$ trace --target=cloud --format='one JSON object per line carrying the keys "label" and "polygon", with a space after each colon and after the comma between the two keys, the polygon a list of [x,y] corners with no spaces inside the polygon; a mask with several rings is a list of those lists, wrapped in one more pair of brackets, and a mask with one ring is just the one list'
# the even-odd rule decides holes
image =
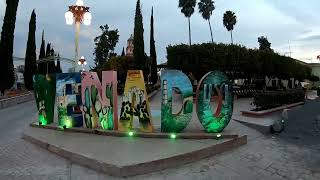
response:
{"label": "cloud", "polygon": [[319,1],[317,0],[308,0],[308,2],[299,0],[292,0],[288,1],[278,0],[265,0],[266,3],[271,5],[280,12],[284,14],[293,18],[302,24],[314,25],[314,23],[318,21],[318,13]]}
{"label": "cloud", "polygon": [[311,36],[307,36],[299,39],[297,40],[304,41],[319,41],[320,39],[320,35],[309,35]]}

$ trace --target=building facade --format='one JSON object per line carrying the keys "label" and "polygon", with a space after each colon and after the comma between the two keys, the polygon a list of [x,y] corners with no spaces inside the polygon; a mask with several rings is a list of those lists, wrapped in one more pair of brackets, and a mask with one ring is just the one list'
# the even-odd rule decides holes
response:
{"label": "building facade", "polygon": [[126,54],[126,56],[128,56],[132,57],[133,56],[134,44],[134,39],[132,33],[130,37],[127,41]]}

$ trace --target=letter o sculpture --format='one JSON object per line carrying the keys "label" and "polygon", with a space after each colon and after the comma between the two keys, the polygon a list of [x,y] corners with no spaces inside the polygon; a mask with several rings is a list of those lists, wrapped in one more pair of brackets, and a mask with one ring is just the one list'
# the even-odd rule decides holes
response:
{"label": "letter o sculpture", "polygon": [[[232,84],[229,80],[227,76],[225,76],[222,72],[214,71],[206,74],[200,81],[197,88],[196,109],[199,120],[204,128],[208,133],[218,133],[222,132],[224,128],[228,125],[232,117],[233,109],[233,95]],[[216,91],[218,95],[218,104],[216,112],[213,114],[210,104],[213,91]]]}

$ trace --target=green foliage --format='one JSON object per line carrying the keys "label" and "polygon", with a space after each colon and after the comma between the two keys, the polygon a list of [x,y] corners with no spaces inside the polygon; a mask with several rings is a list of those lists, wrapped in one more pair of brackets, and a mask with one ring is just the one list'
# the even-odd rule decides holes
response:
{"label": "green foliage", "polygon": [[[39,60],[40,60],[46,57],[45,47],[44,32],[43,30],[42,35],[42,40],[40,49]],[[40,74],[44,74],[42,75],[46,74],[47,70],[47,64],[44,62],[40,63],[38,65],[38,73]]]}
{"label": "green foliage", "polygon": [[199,4],[198,2],[199,10],[199,11],[204,19],[207,20],[209,20],[211,16],[214,9],[215,9],[214,2],[213,0],[200,0]]}
{"label": "green foliage", "polygon": [[184,17],[190,18],[193,13],[194,13],[194,9],[196,5],[196,0],[179,0],[179,8],[181,8],[181,13],[182,13],[186,16]]}
{"label": "green foliage", "polygon": [[143,32],[144,34],[143,22],[143,18],[140,7],[140,0],[138,0],[136,6],[135,18],[134,27],[134,48],[133,52],[134,56],[135,68],[139,70],[143,70],[145,74],[147,67],[144,48],[144,39]]}
{"label": "green foliage", "polygon": [[94,62],[95,60],[95,65],[98,67],[102,66],[106,61],[112,57],[114,53],[114,49],[119,40],[119,33],[118,29],[113,30],[109,30],[109,26],[107,24],[103,26],[100,26],[101,31],[102,31],[101,35],[97,37],[94,39],[95,45],[94,53],[93,54],[95,55]]}
{"label": "green foliage", "polygon": [[54,51],[52,47],[51,49],[51,45],[49,42],[47,45],[46,54],[46,58],[52,59],[52,60],[51,60],[47,62],[46,63],[47,67],[46,68],[46,72],[50,74],[55,73],[56,71],[55,61],[53,61],[52,57],[53,59],[54,55]]}
{"label": "green foliage", "polygon": [[125,56],[125,51],[124,46],[122,50],[121,56]]}
{"label": "green foliage", "polygon": [[292,90],[290,91],[286,91],[270,92],[258,93],[254,95],[254,98],[253,103],[256,107],[256,110],[264,110],[273,108],[288,104],[290,104],[304,101],[305,97],[305,94],[303,90]]}
{"label": "green foliage", "polygon": [[214,9],[215,9],[214,2],[213,0],[200,0],[200,2],[198,4],[199,9],[199,13],[201,14],[204,19],[208,21],[210,30],[212,43],[213,43],[213,38],[211,25],[210,20],[210,18]]}
{"label": "green foliage", "polygon": [[0,90],[2,93],[7,89],[11,88],[13,86],[15,79],[14,71],[13,58],[13,50],[14,34],[16,18],[16,14],[19,2],[19,0],[6,0],[6,10],[4,18],[3,23],[1,34],[0,51]]}
{"label": "green foliage", "polygon": [[178,7],[181,8],[181,13],[182,13],[188,18],[189,32],[189,44],[191,47],[191,35],[190,18],[193,13],[194,13],[194,9],[196,5],[196,0],[179,0],[179,4]]}
{"label": "green foliage", "polygon": [[234,12],[230,11],[226,11],[223,17],[223,23],[227,30],[230,31],[231,35],[231,41],[233,45],[233,39],[232,32],[236,23],[237,23],[237,18]]}
{"label": "green foliage", "polygon": [[153,84],[157,83],[158,79],[157,66],[157,59],[155,43],[154,36],[154,22],[153,13],[153,9],[152,7],[151,24],[150,41],[150,49],[151,65],[151,81]]}
{"label": "green foliage", "polygon": [[312,77],[311,75],[308,79],[313,82],[317,82],[320,81],[320,78],[317,76],[312,75]]}
{"label": "green foliage", "polygon": [[283,56],[273,52],[260,51],[256,49],[249,49],[243,46],[237,45],[232,45],[209,43],[205,43],[201,44],[195,44],[190,47],[184,44],[167,47],[168,67],[181,70],[186,73],[192,72],[198,81],[209,71],[218,70],[226,72],[230,76],[230,72],[234,71],[231,67],[238,66],[240,72],[232,78],[260,78],[264,79],[265,75],[269,77],[274,76],[284,79],[294,78],[302,80],[311,76],[311,69],[308,67],[297,62],[296,60],[289,57]]}
{"label": "green foliage", "polygon": [[34,10],[33,9],[31,16],[29,24],[29,31],[27,45],[25,61],[25,66],[24,77],[25,87],[29,90],[33,90],[33,74],[34,76],[37,72],[36,57],[36,42],[35,38],[36,26],[36,15]]}
{"label": "green foliage", "polygon": [[112,70],[117,71],[117,75],[119,83],[119,88],[120,86],[125,84],[127,73],[128,70],[134,70],[134,62],[133,57],[121,56],[115,56],[117,57],[113,57],[106,63],[100,68],[97,70],[101,71],[105,71]]}
{"label": "green foliage", "polygon": [[267,37],[261,36],[262,37],[258,37],[259,46],[259,50],[268,51],[272,51],[271,47],[271,43],[268,41]]}

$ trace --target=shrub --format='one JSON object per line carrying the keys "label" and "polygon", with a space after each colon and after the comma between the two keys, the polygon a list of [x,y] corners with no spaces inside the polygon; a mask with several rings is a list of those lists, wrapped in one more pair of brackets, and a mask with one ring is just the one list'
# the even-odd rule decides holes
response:
{"label": "shrub", "polygon": [[255,94],[254,97],[253,103],[256,107],[256,110],[264,110],[273,108],[288,104],[296,103],[299,102],[304,101],[305,97],[305,94],[303,90],[291,90],[289,91],[267,92],[259,93]]}
{"label": "shrub", "polygon": [[[265,76],[275,76],[283,79],[294,78],[301,80],[311,77],[311,69],[292,58],[280,55],[271,51],[272,52],[261,51],[257,49],[250,49],[240,45],[236,45],[208,43],[201,44],[194,44],[190,46],[184,44],[168,46],[167,51],[168,67],[181,70],[186,73],[192,72],[198,81],[209,71],[218,70],[226,72],[231,78],[244,78],[261,77],[264,79]],[[229,73],[231,72],[238,72],[236,73]]]}

